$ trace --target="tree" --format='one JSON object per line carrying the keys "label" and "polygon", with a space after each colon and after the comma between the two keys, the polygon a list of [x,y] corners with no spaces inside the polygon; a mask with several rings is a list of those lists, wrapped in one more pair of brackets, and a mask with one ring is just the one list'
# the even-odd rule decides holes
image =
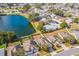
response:
{"label": "tree", "polygon": [[41,4],[36,3],[35,6],[36,8],[40,9],[41,8]]}
{"label": "tree", "polygon": [[28,11],[31,7],[30,5],[25,5],[23,8],[24,11]]}
{"label": "tree", "polygon": [[67,12],[63,14],[65,15],[63,16],[71,18],[73,15],[71,13]]}
{"label": "tree", "polygon": [[77,44],[79,45],[79,40],[77,40]]}
{"label": "tree", "polygon": [[70,40],[70,39],[63,37],[65,43],[71,43]]}
{"label": "tree", "polygon": [[36,21],[37,19],[36,18],[40,15],[37,13],[33,13],[35,14],[30,14],[29,17],[30,21]]}
{"label": "tree", "polygon": [[68,5],[72,8],[74,8],[74,4],[72,4]]}
{"label": "tree", "polygon": [[0,32],[0,44],[2,44],[6,43],[6,44],[8,47],[8,43],[13,41],[14,40],[16,35],[14,33],[10,32]]}
{"label": "tree", "polygon": [[79,21],[78,17],[77,19],[76,17],[73,22],[76,23],[78,23]]}
{"label": "tree", "polygon": [[69,27],[67,26],[69,25],[65,22],[63,22],[59,25],[63,28]]}
{"label": "tree", "polygon": [[14,41],[15,38],[16,40],[16,34],[15,36],[14,32],[7,32],[7,41],[10,42]]}
{"label": "tree", "polygon": [[62,16],[64,16],[64,12],[62,10],[54,9],[50,11],[57,15]]}
{"label": "tree", "polygon": [[9,7],[10,8],[14,5],[10,3],[7,4]]}

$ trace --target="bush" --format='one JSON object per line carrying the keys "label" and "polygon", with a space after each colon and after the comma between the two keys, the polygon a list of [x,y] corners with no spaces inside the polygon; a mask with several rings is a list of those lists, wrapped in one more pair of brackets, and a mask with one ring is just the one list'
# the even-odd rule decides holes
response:
{"label": "bush", "polygon": [[77,44],[79,45],[79,40],[77,40]]}

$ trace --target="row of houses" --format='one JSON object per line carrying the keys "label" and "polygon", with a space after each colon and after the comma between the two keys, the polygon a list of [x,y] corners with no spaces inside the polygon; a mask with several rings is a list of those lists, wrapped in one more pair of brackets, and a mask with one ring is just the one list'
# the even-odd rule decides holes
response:
{"label": "row of houses", "polygon": [[[63,48],[62,44],[64,44],[66,42],[65,40],[69,40],[70,43],[71,44],[73,45],[76,44],[76,40],[75,37],[71,34],[66,29],[58,30],[59,31],[51,32],[51,33],[45,33],[46,34],[34,35],[31,40],[26,40],[26,37],[25,40],[24,40],[22,45],[19,44],[19,45],[12,46],[14,47],[10,46],[10,48],[8,47],[9,49],[7,49],[7,52],[9,57],[11,54],[12,56],[17,55],[20,56],[20,55],[23,55],[23,56],[37,56],[40,55],[40,50],[43,50],[46,51],[50,53],[50,52],[54,52],[57,48],[60,48],[60,49],[65,49]],[[3,56],[5,55],[5,49],[4,48],[0,49],[0,55]],[[8,52],[8,51],[10,51]],[[12,48],[11,48],[12,47]]]}

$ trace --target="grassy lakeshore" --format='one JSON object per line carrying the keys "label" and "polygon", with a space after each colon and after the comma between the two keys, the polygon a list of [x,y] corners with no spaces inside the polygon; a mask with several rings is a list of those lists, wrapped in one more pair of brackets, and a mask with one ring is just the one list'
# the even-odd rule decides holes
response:
{"label": "grassy lakeshore", "polygon": [[24,17],[29,19],[29,14],[24,14],[20,13],[22,14],[18,14]]}
{"label": "grassy lakeshore", "polygon": [[[39,34],[40,32],[41,31],[37,30],[37,28],[36,28],[38,24],[38,22],[33,22],[29,20],[33,27],[36,31],[34,34]],[[30,15],[29,17],[29,14],[19,14],[22,16],[29,19]],[[26,37],[28,36],[23,36]],[[33,34],[32,33],[32,35],[33,35]]]}

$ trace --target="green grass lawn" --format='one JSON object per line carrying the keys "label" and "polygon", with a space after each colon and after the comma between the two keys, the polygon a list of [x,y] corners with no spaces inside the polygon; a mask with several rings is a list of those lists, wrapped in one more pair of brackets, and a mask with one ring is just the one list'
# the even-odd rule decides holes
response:
{"label": "green grass lawn", "polygon": [[6,48],[6,45],[4,44],[2,45],[0,45],[0,48]]}
{"label": "green grass lawn", "polygon": [[14,42],[11,44],[16,45],[20,44],[20,41],[18,41]]}

